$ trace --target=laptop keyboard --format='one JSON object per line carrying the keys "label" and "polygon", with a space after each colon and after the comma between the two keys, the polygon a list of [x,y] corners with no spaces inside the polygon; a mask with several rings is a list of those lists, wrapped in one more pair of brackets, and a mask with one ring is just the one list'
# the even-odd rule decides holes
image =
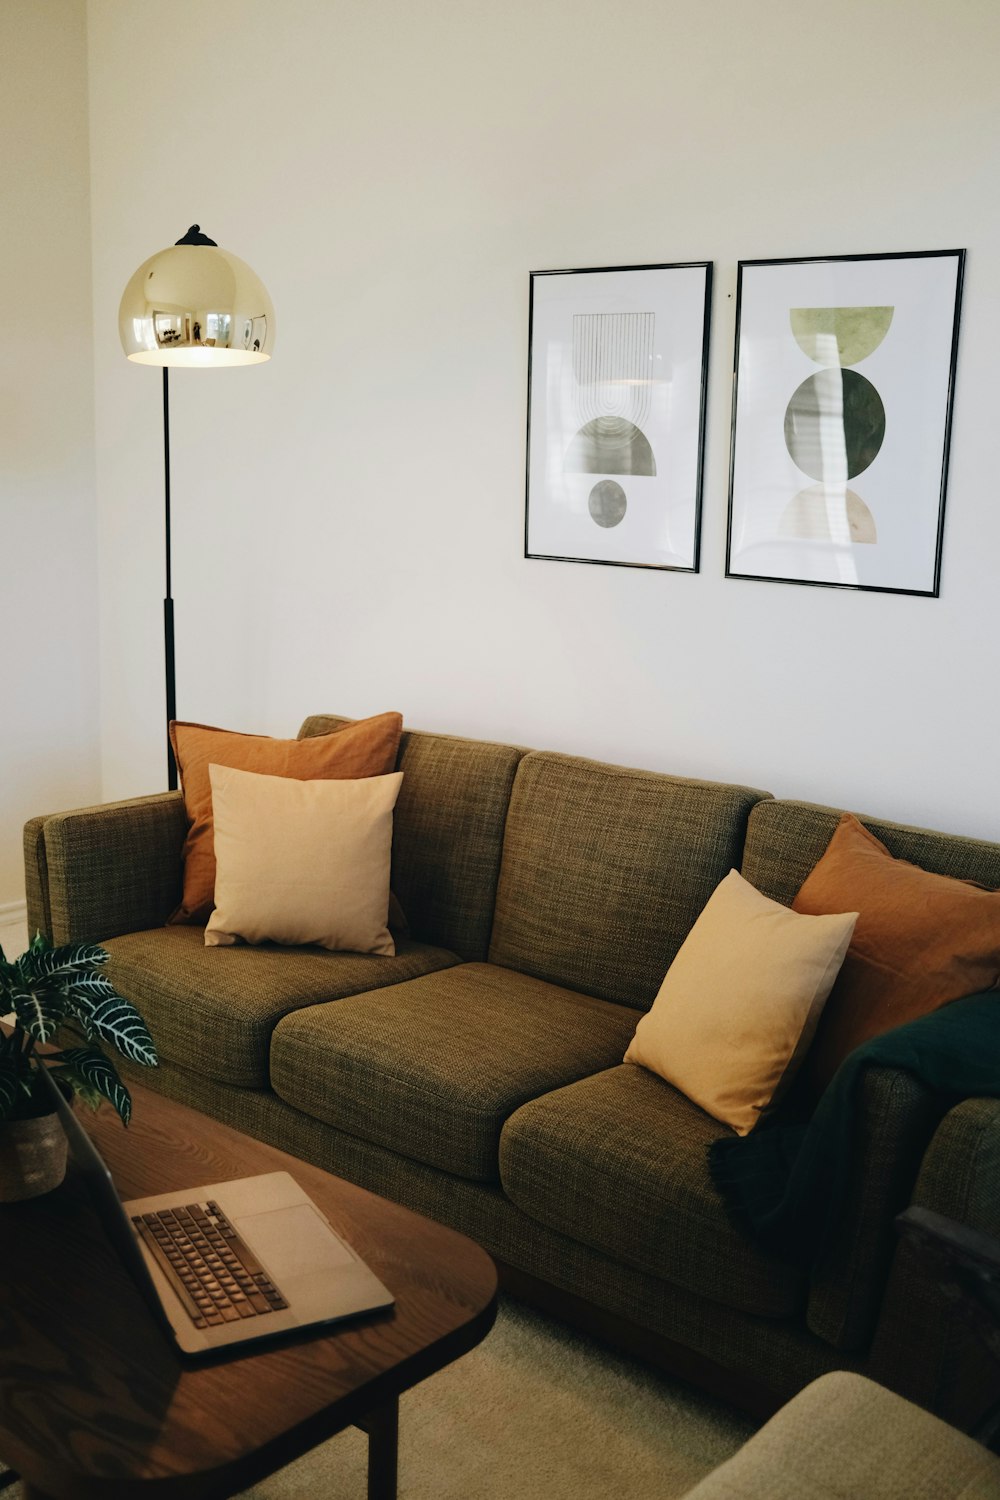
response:
{"label": "laptop keyboard", "polygon": [[168,1279],[196,1328],[206,1328],[266,1314],[289,1306],[287,1302],[216,1202],[171,1208],[133,1217],[132,1223]]}

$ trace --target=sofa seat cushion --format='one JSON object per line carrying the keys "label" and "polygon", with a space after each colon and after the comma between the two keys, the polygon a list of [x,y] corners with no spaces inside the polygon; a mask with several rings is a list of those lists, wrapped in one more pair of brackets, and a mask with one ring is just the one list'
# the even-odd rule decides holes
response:
{"label": "sofa seat cushion", "polygon": [[383,990],[297,1011],[276,1026],[271,1045],[271,1084],[278,1096],[310,1115],[351,1134],[425,1164],[473,1180],[496,1181],[499,1134],[506,1118],[526,1101],[620,1060],[638,1021],[638,1012],[489,964],[469,963]]}
{"label": "sofa seat cushion", "polygon": [[508,1197],[535,1220],[613,1258],[709,1300],[759,1317],[782,1318],[801,1312],[806,1297],[805,1274],[757,1248],[731,1224],[708,1170],[708,1146],[725,1128],[667,1083],[639,1066],[624,1064],[526,1103],[504,1124],[500,1148],[501,1183]]}
{"label": "sofa seat cushion", "polygon": [[147,1023],[162,1057],[191,1071],[239,1087],[267,1086],[271,1032],[278,1021],[294,1010],[380,986],[389,986],[460,962],[450,951],[399,938],[395,957],[329,951],[316,947],[206,947],[202,927],[172,926],[122,935],[103,944],[111,956],[106,972],[119,991],[137,1006]]}

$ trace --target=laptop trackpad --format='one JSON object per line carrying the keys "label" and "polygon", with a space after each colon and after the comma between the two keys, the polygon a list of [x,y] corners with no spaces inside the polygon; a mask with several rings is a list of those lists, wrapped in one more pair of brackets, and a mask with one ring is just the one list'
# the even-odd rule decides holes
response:
{"label": "laptop trackpad", "polygon": [[280,1286],[296,1276],[334,1270],[357,1264],[356,1256],[336,1235],[328,1224],[309,1203],[241,1216],[233,1222]]}

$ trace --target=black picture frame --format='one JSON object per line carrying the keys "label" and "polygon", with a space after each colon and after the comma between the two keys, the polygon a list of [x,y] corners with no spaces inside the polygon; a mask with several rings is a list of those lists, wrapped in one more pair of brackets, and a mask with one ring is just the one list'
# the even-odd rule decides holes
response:
{"label": "black picture frame", "polygon": [[739,261],[738,268],[726,561],[726,577],[934,597],[939,596],[965,253],[960,249]]}
{"label": "black picture frame", "polygon": [[530,273],[524,556],[528,559],[698,572],[700,562],[701,518],[713,263],[693,262],[538,271]]}

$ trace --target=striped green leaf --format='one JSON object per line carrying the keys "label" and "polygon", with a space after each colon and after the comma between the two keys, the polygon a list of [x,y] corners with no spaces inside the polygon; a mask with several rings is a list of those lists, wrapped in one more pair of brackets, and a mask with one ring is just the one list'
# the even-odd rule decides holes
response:
{"label": "striped green leaf", "polygon": [[113,992],[111,996],[92,1002],[86,996],[71,1002],[74,1013],[79,1017],[90,1040],[99,1039],[111,1043],[128,1059],[141,1065],[154,1067],[158,1061],[156,1050],[151,1036],[140,1014],[130,1002]]}
{"label": "striped green leaf", "polygon": [[62,1051],[58,1056],[58,1072],[68,1077],[73,1086],[86,1097],[94,1091],[111,1102],[125,1125],[129,1123],[131,1115],[131,1097],[111,1061],[98,1048],[75,1048]]}
{"label": "striped green leaf", "polygon": [[33,946],[16,961],[17,966],[26,982],[44,982],[59,978],[79,977],[81,972],[106,963],[110,957],[104,948],[97,944],[75,943],[54,948]]}
{"label": "striped green leaf", "polygon": [[55,1034],[65,1015],[65,1003],[63,995],[56,989],[40,988],[34,989],[14,979],[8,987],[7,998],[11,1004],[20,1022],[31,1038],[40,1043],[48,1042]]}
{"label": "striped green leaf", "polygon": [[74,977],[62,986],[66,999],[70,1006],[75,999],[79,998],[84,1001],[95,1002],[105,999],[118,997],[117,992],[111,982],[103,974],[93,973]]}

